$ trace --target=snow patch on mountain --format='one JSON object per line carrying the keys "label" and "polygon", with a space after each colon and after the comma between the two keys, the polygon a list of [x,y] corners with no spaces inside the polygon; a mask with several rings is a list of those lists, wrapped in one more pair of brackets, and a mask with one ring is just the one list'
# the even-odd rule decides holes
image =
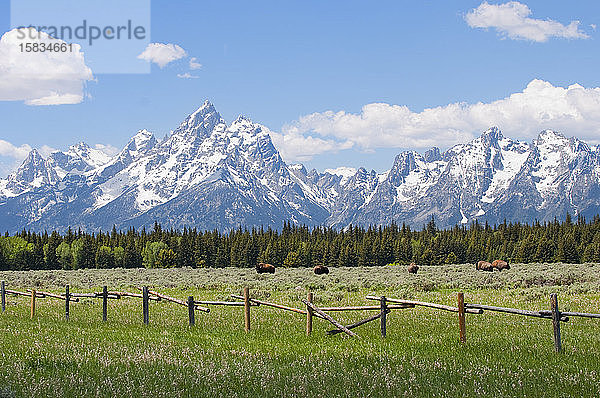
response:
{"label": "snow patch on mountain", "polygon": [[[495,147],[492,151],[492,157],[499,155],[501,164],[500,167],[494,168],[493,177],[487,189],[480,200],[485,203],[493,203],[497,196],[501,195],[509,186],[523,166],[529,155],[529,144],[515,141],[504,137],[498,141],[500,151],[498,153]],[[477,213],[478,216],[484,215]]]}
{"label": "snow patch on mountain", "polygon": [[350,178],[356,174],[357,173],[357,169],[355,168],[342,166],[337,168],[331,169],[325,169],[324,172],[329,174],[341,176],[342,178],[340,182],[342,186],[346,184]]}
{"label": "snow patch on mountain", "polygon": [[536,187],[542,196],[545,196],[556,189],[556,181],[563,175],[566,170],[566,166],[575,158],[576,154],[569,142],[567,138],[556,132],[549,130],[544,130],[539,135],[534,144],[539,153],[540,162],[537,169],[531,174],[537,178]]}

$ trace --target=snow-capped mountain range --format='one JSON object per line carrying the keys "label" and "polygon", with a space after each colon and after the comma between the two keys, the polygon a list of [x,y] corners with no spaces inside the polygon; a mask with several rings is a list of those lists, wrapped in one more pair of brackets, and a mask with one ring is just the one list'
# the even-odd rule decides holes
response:
{"label": "snow-capped mountain range", "polygon": [[242,116],[228,126],[210,102],[206,101],[164,140],[159,141],[148,131],[140,130],[118,154],[112,157],[83,143],[72,146],[65,152],[54,152],[45,159],[33,149],[19,168],[0,182],[0,231],[65,229],[69,226],[90,231],[102,229],[152,226],[156,220],[167,228],[193,227],[224,230],[237,227],[266,226],[280,228],[286,219],[298,224],[335,226],[341,228],[351,225],[388,224],[393,221],[420,228],[434,215],[438,226],[447,227],[476,220],[498,223],[504,220],[526,222],[550,220],[564,217],[567,212],[590,217],[600,212],[600,151],[575,138],[568,138],[554,131],[544,130],[531,144],[504,137],[495,126],[470,143],[457,145],[442,153],[435,147],[422,154],[412,151],[399,153],[390,170],[383,173],[342,167],[320,173],[298,164],[286,164],[272,143],[269,129]]}

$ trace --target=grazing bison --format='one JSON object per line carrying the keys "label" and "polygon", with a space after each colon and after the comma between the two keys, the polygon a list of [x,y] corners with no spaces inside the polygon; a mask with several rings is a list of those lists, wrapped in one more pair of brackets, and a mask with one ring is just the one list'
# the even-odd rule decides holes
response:
{"label": "grazing bison", "polygon": [[408,267],[408,272],[412,274],[417,274],[420,267],[413,262]]}
{"label": "grazing bison", "polygon": [[478,270],[485,271],[493,271],[494,268],[491,263],[490,263],[486,261],[479,261],[476,266],[477,271]]}
{"label": "grazing bison", "polygon": [[328,267],[321,265],[317,265],[319,266],[315,266],[313,270],[316,275],[329,274],[329,270]]}
{"label": "grazing bison", "polygon": [[494,260],[492,263],[493,268],[497,269],[499,271],[506,270],[510,269],[510,268],[509,264],[505,261],[501,260]]}
{"label": "grazing bison", "polygon": [[258,273],[260,274],[265,273],[269,273],[274,274],[275,272],[275,268],[273,265],[265,263],[259,263],[256,267],[257,274]]}

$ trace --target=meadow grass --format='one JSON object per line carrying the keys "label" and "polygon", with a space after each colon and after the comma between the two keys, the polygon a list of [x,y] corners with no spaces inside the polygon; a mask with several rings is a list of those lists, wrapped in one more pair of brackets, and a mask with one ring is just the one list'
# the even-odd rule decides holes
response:
{"label": "meadow grass", "polygon": [[[564,353],[554,354],[551,320],[486,312],[481,315],[467,315],[467,344],[459,344],[457,314],[423,308],[395,310],[388,316],[387,338],[381,338],[378,321],[356,328],[359,339],[324,334],[333,327],[324,321],[315,318],[313,335],[306,337],[304,316],[263,307],[252,307],[251,332],[245,333],[242,307],[211,307],[210,314],[196,313],[196,327],[187,326],[187,308],[170,303],[150,302],[150,325],[142,325],[141,299],[109,300],[108,322],[103,324],[101,299],[85,299],[71,305],[71,321],[64,321],[64,302],[52,299],[38,299],[36,318],[30,319],[28,298],[9,297],[7,311],[0,316],[0,396],[55,397],[244,397],[253,396],[280,397],[332,396],[347,397],[456,397],[461,396],[530,397],[600,396],[600,321],[577,318],[562,324]],[[600,287],[597,282],[597,264],[574,265],[568,271],[557,265],[517,266],[507,272],[490,274],[474,272],[470,266],[427,267],[418,275],[406,275],[404,268],[334,269],[329,276],[316,277],[305,270],[280,270],[274,275],[255,275],[249,270],[115,270],[0,272],[0,277],[12,288],[36,287],[57,292],[68,282],[74,291],[96,291],[105,283],[112,289],[129,289],[146,284],[178,298],[226,299],[245,285],[252,286],[253,296],[300,308],[308,290],[314,291],[316,305],[374,304],[363,298],[369,293],[456,305],[456,290],[465,291],[466,301],[534,310],[549,308],[548,292],[559,291],[559,305],[563,310],[600,312]],[[346,324],[369,316],[364,312],[331,313]]]}

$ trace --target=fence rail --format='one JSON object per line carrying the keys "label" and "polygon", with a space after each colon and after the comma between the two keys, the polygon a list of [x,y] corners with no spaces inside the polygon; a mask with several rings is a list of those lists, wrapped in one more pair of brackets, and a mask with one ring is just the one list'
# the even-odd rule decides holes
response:
{"label": "fence rail", "polygon": [[[546,319],[552,321],[555,352],[562,352],[560,322],[569,322],[569,317],[578,317],[600,319],[600,314],[567,311],[561,312],[558,305],[558,298],[556,294],[550,294],[550,310],[543,310],[534,311],[465,302],[463,292],[457,292],[457,307],[443,304],[368,295],[367,300],[378,301],[380,305],[326,306],[317,306],[314,302],[313,292],[309,292],[306,299],[300,299],[306,309],[296,308],[250,297],[250,288],[243,288],[243,295],[230,295],[233,299],[241,301],[196,300],[191,295],[184,300],[169,296],[150,289],[146,286],[139,288],[142,294],[122,291],[110,291],[104,285],[101,292],[85,293],[71,293],[69,285],[65,285],[65,294],[60,294],[32,289],[23,291],[7,289],[5,281],[0,281],[1,311],[6,312],[7,295],[30,297],[31,318],[36,317],[36,299],[57,299],[65,302],[65,319],[70,320],[70,303],[78,303],[81,298],[102,299],[103,306],[102,319],[108,321],[108,300],[131,298],[142,300],[142,319],[144,324],[150,324],[150,301],[174,303],[187,308],[189,325],[194,326],[196,322],[196,311],[210,313],[210,308],[204,306],[227,306],[244,307],[244,329],[250,332],[250,307],[267,307],[303,315],[306,317],[306,334],[311,335],[313,327],[313,316],[322,319],[334,325],[335,329],[325,332],[330,336],[341,334],[353,337],[359,336],[351,330],[379,319],[382,338],[387,335],[387,316],[395,310],[423,307],[458,313],[459,342],[465,343],[467,339],[466,326],[466,315],[480,315],[487,311]],[[378,313],[346,326],[331,316],[328,312],[337,313],[345,311],[378,311]]]}

